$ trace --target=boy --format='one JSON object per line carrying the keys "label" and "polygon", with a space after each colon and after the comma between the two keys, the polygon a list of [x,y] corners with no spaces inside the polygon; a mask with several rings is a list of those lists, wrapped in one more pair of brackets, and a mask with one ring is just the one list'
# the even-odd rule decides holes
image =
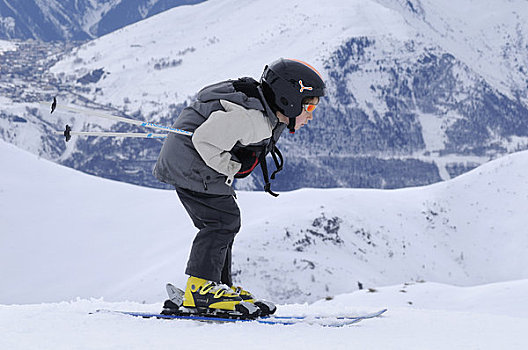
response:
{"label": "boy", "polygon": [[[275,196],[270,187],[265,157],[269,152],[273,155],[278,171],[283,167],[277,160],[277,154],[282,161],[282,157],[275,145],[285,127],[292,133],[309,123],[321,96],[325,95],[325,84],[320,74],[313,67],[302,61],[291,59],[280,59],[265,67],[260,82],[247,78],[221,82],[204,88],[198,93],[197,101],[183,110],[173,127],[194,132],[192,137],[171,133],[164,144],[153,172],[160,181],[173,185],[183,205],[199,231],[194,239],[185,273],[189,275],[182,306],[188,310],[225,311],[238,311],[247,314],[255,310],[247,303],[256,303],[255,297],[241,288],[234,288],[231,276],[231,252],[234,238],[240,228],[240,212],[234,197],[235,193],[232,187],[234,179],[248,176],[259,163],[262,168],[266,191]],[[274,306],[266,308],[257,302],[263,313],[273,313]]]}

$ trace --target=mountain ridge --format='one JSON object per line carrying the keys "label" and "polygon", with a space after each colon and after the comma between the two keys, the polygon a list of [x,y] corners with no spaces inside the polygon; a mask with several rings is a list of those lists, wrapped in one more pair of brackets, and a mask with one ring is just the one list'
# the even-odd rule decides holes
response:
{"label": "mountain ridge", "polygon": [[61,1],[51,0],[32,2],[15,2],[8,0],[0,0],[0,39],[7,39],[53,41],[83,41],[105,35],[128,25],[160,13],[174,7],[198,3],[205,0],[114,0],[110,1],[92,0],[65,0]]}
{"label": "mountain ridge", "polygon": [[[171,126],[180,111],[188,105],[196,92],[204,86],[221,80],[247,76],[258,78],[264,65],[281,56],[302,58],[318,67],[327,81],[329,95],[323,99],[310,125],[293,137],[285,134],[278,143],[287,159],[284,171],[277,176],[274,189],[285,190],[307,187],[335,187],[396,188],[428,184],[452,178],[492,159],[528,147],[527,55],[525,15],[528,9],[523,1],[481,2],[478,7],[471,1],[448,1],[441,5],[429,0],[403,2],[393,0],[316,3],[254,1],[241,6],[239,2],[211,0],[197,5],[174,8],[73,49],[44,67],[51,86],[24,101],[26,105],[4,104],[4,119],[0,124],[0,132],[4,139],[27,149],[36,149],[44,156],[92,174],[146,186],[167,188],[152,177],[151,170],[161,146],[158,141],[78,138],[66,145],[59,139],[43,137],[31,142],[21,136],[31,126],[43,135],[68,124],[76,130],[140,131],[125,125],[108,123],[84,116],[69,114],[46,115],[47,110],[31,102],[50,101],[55,94],[63,104],[78,104]],[[264,185],[259,175],[235,183],[238,189],[259,190]],[[268,14],[269,5],[277,9],[277,15]],[[16,89],[12,98],[18,100],[21,90]],[[472,10],[478,14],[465,19]],[[17,79],[10,79],[8,84],[17,84]],[[32,121],[21,125],[20,119]]]}

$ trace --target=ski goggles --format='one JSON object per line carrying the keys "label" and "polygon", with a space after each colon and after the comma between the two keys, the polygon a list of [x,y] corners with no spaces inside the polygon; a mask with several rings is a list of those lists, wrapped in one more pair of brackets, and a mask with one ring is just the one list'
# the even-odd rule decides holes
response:
{"label": "ski goggles", "polygon": [[317,105],[315,104],[303,104],[302,107],[303,107],[305,111],[310,113],[314,111],[316,109]]}

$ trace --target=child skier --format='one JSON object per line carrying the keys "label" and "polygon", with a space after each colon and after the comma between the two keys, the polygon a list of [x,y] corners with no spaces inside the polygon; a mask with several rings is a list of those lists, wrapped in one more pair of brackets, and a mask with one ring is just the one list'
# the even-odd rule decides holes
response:
{"label": "child skier", "polygon": [[[193,132],[193,137],[170,133],[163,146],[153,172],[160,181],[174,186],[181,202],[195,225],[199,230],[193,242],[185,273],[189,276],[184,294],[183,307],[192,312],[226,312],[238,311],[247,314],[253,314],[255,307],[247,304],[256,303],[255,298],[248,292],[239,287],[234,287],[231,275],[231,254],[234,238],[240,228],[240,213],[232,186],[234,179],[248,176],[259,162],[263,172],[266,192],[275,195],[270,188],[265,156],[271,152],[278,172],[282,167],[282,157],[275,144],[286,127],[292,134],[310,121],[319,100],[325,93],[325,84],[320,74],[313,67],[302,61],[291,59],[280,59],[265,67],[260,83],[251,78],[225,81],[204,88],[197,94],[197,100],[180,114],[172,127]],[[263,313],[273,313],[274,307],[265,307],[257,302]]]}

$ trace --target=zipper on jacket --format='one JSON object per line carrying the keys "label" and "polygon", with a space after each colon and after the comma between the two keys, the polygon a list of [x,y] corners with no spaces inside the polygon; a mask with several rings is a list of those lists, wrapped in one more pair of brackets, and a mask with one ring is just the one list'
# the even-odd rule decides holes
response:
{"label": "zipper on jacket", "polygon": [[205,179],[202,179],[204,187],[204,191],[205,189],[207,192],[208,189],[207,184]]}

